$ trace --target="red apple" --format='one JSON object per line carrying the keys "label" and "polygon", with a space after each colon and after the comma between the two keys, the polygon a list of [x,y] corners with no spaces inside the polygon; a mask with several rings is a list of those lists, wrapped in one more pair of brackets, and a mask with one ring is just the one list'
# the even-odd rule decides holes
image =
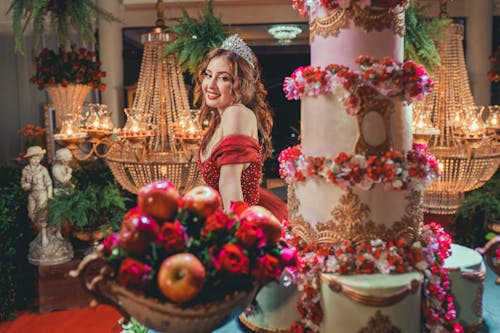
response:
{"label": "red apple", "polygon": [[221,198],[219,194],[216,190],[208,186],[202,185],[193,188],[184,195],[182,199],[182,208],[187,210],[196,212],[200,214],[205,217],[207,217],[212,214],[217,210],[221,208],[222,204]]}
{"label": "red apple", "polygon": [[270,211],[265,208],[261,206],[255,205],[256,206],[251,206],[244,210],[239,216],[241,221],[251,221],[257,223],[262,229],[264,233],[269,244],[276,244],[279,240],[281,238],[282,226],[280,222]]}
{"label": "red apple", "polygon": [[149,244],[157,239],[160,229],[158,223],[149,216],[144,214],[132,214],[125,219],[123,219],[119,235],[119,243],[125,250],[131,254],[142,254]]}
{"label": "red apple", "polygon": [[175,187],[171,182],[164,180],[160,180],[142,187],[138,195],[138,205],[142,213],[149,215],[161,223],[164,221],[173,221],[177,214],[181,197]]}
{"label": "red apple", "polygon": [[176,303],[185,303],[194,299],[201,291],[204,285],[206,277],[206,271],[200,260],[192,254],[188,253],[179,253],[166,258],[161,265],[158,274],[157,280],[160,291],[170,300]]}

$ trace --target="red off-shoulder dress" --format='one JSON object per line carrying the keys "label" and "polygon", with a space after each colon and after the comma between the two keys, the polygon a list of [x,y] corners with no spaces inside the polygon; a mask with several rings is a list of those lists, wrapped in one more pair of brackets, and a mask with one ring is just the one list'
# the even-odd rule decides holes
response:
{"label": "red off-shoulder dress", "polygon": [[263,162],[262,149],[257,140],[252,137],[244,135],[228,135],[221,140],[213,149],[212,153],[207,160],[202,162],[200,156],[198,160],[200,171],[207,185],[208,185],[219,191],[219,186],[220,170],[221,166],[229,164],[242,164],[249,163],[249,166],[242,171],[241,179],[241,183],[244,201],[251,205],[259,205],[265,207],[275,215],[279,220],[288,219],[287,205],[279,198],[269,191],[260,187],[260,183],[262,174],[262,164]]}

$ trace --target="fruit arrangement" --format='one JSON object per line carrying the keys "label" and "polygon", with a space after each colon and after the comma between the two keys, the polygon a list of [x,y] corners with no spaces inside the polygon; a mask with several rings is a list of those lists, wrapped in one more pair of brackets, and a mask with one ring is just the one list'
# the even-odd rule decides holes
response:
{"label": "fruit arrangement", "polygon": [[283,231],[281,222],[265,208],[258,206],[249,206],[243,202],[233,202],[226,213],[222,211],[221,199],[217,191],[207,186],[198,186],[181,196],[172,183],[163,180],[147,185],[140,190],[136,206],[124,215],[120,231],[111,235],[101,243],[98,249],[99,256],[105,259],[112,272],[113,280],[119,285],[136,294],[172,303],[184,308],[198,304],[221,300],[234,293],[251,289],[279,278],[283,270],[296,265],[296,249],[286,244],[281,238]]}

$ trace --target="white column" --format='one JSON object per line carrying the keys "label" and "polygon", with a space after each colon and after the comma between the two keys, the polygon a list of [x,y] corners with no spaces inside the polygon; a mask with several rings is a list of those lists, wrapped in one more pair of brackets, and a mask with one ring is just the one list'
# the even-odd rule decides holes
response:
{"label": "white column", "polygon": [[[102,70],[106,71],[106,76],[102,81],[107,85],[105,90],[102,94],[102,103],[108,105],[108,109],[112,112],[112,119],[115,126],[123,126],[123,120],[124,95],[123,80],[123,60],[122,51],[123,47],[122,36],[122,24],[119,22],[108,22],[103,19],[98,19],[99,46],[100,50],[100,58],[102,62]],[[113,14],[116,18],[121,19],[122,8],[120,4],[120,0],[98,0],[97,3],[101,8]]]}
{"label": "white column", "polygon": [[491,0],[481,0],[477,1],[465,1],[466,11],[468,14],[466,21],[466,63],[471,85],[472,93],[476,104],[486,106],[490,104],[490,82],[487,76],[487,72],[490,68],[488,57],[491,53],[493,13],[493,5]]}

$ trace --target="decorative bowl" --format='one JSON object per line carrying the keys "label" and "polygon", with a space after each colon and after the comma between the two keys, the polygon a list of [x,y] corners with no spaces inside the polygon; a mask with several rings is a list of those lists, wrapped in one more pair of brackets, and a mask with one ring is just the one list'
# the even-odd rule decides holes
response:
{"label": "decorative bowl", "polygon": [[[255,297],[258,287],[256,286],[250,291],[241,291],[232,295],[228,295],[225,299],[205,304],[199,304],[189,307],[182,307],[170,302],[162,302],[158,299],[150,298],[129,291],[110,279],[110,271],[104,260],[95,253],[84,258],[76,271],[69,272],[72,277],[80,277],[85,290],[91,293],[97,303],[108,304],[116,308],[123,315],[123,322],[128,322],[131,316],[144,326],[160,332],[208,333],[224,324],[236,310],[243,311]],[[99,271],[95,269],[96,265],[102,267]]]}

